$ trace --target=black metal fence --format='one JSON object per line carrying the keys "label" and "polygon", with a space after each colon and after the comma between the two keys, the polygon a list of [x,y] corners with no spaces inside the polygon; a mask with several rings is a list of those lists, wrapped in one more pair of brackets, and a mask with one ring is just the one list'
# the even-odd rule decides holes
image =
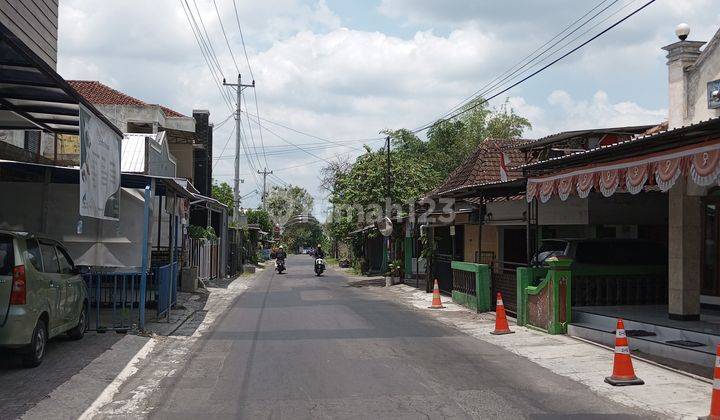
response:
{"label": "black metal fence", "polygon": [[574,274],[572,280],[572,306],[603,306],[626,305],[655,305],[668,303],[668,276],[663,273],[646,273],[648,274],[598,275],[584,275]]}
{"label": "black metal fence", "polygon": [[452,269],[453,279],[453,290],[472,296],[476,296],[476,273],[464,270]]}
{"label": "black metal fence", "polygon": [[494,261],[491,274],[492,288],[491,304],[494,310],[496,302],[495,297],[499,291],[502,296],[504,306],[507,312],[517,315],[517,268],[525,266],[525,264],[505,261]]}

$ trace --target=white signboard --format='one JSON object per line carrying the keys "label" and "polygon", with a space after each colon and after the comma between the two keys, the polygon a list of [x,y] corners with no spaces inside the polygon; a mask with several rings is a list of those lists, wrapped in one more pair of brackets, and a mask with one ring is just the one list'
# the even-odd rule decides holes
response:
{"label": "white signboard", "polygon": [[79,216],[108,220],[118,220],[120,207],[121,163],[121,137],[114,131],[87,109],[80,105],[80,198]]}

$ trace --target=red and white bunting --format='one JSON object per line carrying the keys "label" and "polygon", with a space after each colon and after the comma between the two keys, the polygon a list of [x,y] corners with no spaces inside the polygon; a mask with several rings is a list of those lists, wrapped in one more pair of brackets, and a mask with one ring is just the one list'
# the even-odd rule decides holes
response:
{"label": "red and white bunting", "polygon": [[701,186],[710,186],[717,182],[718,176],[720,173],[720,150],[713,150],[694,154],[691,158],[690,174],[694,182]]}
{"label": "red and white bunting", "polygon": [[611,169],[600,172],[598,179],[599,188],[603,196],[608,197],[612,196],[615,192],[620,184],[619,179],[620,177],[618,169]]}
{"label": "red and white bunting", "polygon": [[632,166],[626,170],[625,177],[625,186],[627,191],[632,194],[636,194],[640,193],[647,182],[649,170],[647,164],[642,164],[638,165]]}
{"label": "red and white bunting", "polygon": [[593,188],[604,196],[609,197],[619,190],[635,194],[640,193],[651,179],[664,192],[671,189],[681,175],[688,174],[690,179],[700,186],[720,185],[720,139],[711,141],[689,147],[685,147],[625,160],[602,164],[590,165],[567,172],[538,178],[529,178],[527,182],[527,199],[529,203],[537,196],[542,203],[547,203],[555,193],[564,202],[575,190],[580,198],[587,198]]}

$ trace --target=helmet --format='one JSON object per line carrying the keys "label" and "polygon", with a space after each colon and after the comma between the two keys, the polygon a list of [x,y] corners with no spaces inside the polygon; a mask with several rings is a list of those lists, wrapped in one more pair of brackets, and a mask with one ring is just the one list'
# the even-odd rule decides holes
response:
{"label": "helmet", "polygon": [[319,244],[318,243],[317,248],[321,248],[321,244]]}
{"label": "helmet", "polygon": [[280,245],[279,248],[281,250],[285,249],[284,248],[283,245]]}

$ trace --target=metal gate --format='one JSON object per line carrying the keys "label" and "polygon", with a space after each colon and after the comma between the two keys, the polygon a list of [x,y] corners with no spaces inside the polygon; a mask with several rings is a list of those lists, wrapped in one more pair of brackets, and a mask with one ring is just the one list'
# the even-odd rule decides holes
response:
{"label": "metal gate", "polygon": [[219,277],[220,266],[219,255],[220,248],[217,240],[195,239],[191,238],[189,242],[190,246],[190,266],[198,267],[198,279],[205,280]]}
{"label": "metal gate", "polygon": [[157,318],[167,315],[170,308],[177,303],[177,287],[178,269],[179,265],[177,261],[173,263],[155,268],[155,276],[157,280],[156,301],[157,299]]}
{"label": "metal gate", "polygon": [[517,268],[526,265],[521,263],[495,261],[492,268],[492,289],[491,304],[494,310],[496,303],[496,296],[499,291],[501,294],[506,311],[515,315],[517,314]]}
{"label": "metal gate", "polygon": [[431,284],[437,279],[440,291],[444,293],[451,294],[453,289],[453,275],[451,266],[452,258],[450,255],[443,255],[437,254],[432,260],[432,276],[429,280]]}
{"label": "metal gate", "polygon": [[[134,324],[138,324],[140,304],[146,305],[156,299],[152,293],[146,293],[145,303],[140,303],[140,294],[141,274],[137,272],[120,272],[116,273],[87,273],[82,276],[87,286],[89,304],[88,311],[88,326],[90,330],[101,332],[112,330],[125,331],[131,329]],[[156,288],[154,277],[151,273],[147,279],[147,290],[152,290]]]}

